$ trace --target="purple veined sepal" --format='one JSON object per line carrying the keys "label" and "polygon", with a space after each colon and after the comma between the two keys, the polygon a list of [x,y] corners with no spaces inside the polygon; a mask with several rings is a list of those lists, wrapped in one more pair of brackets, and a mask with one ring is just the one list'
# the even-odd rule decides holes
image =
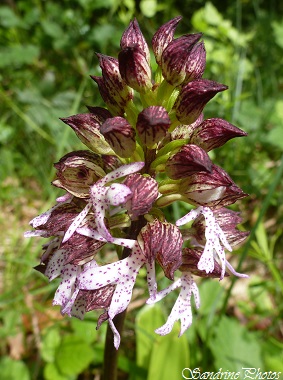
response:
{"label": "purple veined sepal", "polygon": [[118,57],[119,63],[119,70],[123,79],[127,84],[129,86],[138,92],[144,94],[152,89],[151,74],[151,68],[149,63],[143,52],[138,45],[134,45],[125,48],[120,52]]}
{"label": "purple veined sepal", "polygon": [[162,54],[164,50],[172,40],[173,40],[175,31],[178,25],[182,18],[181,16],[177,16],[161,26],[154,35],[152,39],[152,46],[156,61],[160,67],[161,63],[161,60]]}
{"label": "purple veined sepal", "polygon": [[166,163],[165,171],[168,176],[169,177],[176,180],[186,177],[199,172],[207,172],[211,173],[212,169],[212,162],[207,153],[203,149],[196,145],[192,144],[187,144],[182,146],[180,150],[169,158]]}
{"label": "purple veined sepal", "polygon": [[134,152],[136,148],[135,130],[134,129],[125,118],[118,116],[112,118],[108,118],[100,127],[100,131],[115,153],[119,156],[123,158],[127,158],[131,157]]}
{"label": "purple veined sepal", "polygon": [[183,124],[190,124],[196,121],[199,116],[208,102],[210,100],[218,93],[227,89],[227,86],[207,79],[196,79],[183,86],[178,96],[174,105],[175,110],[177,119]]}
{"label": "purple veined sepal", "polygon": [[136,125],[137,130],[142,143],[143,144],[150,149],[151,149],[166,136],[166,135],[171,123],[169,116],[165,108],[161,106],[151,106],[144,109],[139,113]]}
{"label": "purple veined sepal", "polygon": [[110,146],[105,140],[99,129],[101,125],[107,118],[112,117],[111,113],[107,109],[99,107],[90,107],[93,112],[74,115],[66,118],[61,118],[62,121],[73,129],[80,140],[85,145],[91,150],[95,153],[100,154],[112,154],[114,153]]}
{"label": "purple veined sepal", "polygon": [[138,22],[137,21],[135,17],[130,23],[128,27],[124,32],[121,38],[120,42],[120,46],[122,50],[132,46],[138,46],[140,50],[144,55],[148,63],[150,63],[150,53],[147,42],[146,41],[140,29]]}

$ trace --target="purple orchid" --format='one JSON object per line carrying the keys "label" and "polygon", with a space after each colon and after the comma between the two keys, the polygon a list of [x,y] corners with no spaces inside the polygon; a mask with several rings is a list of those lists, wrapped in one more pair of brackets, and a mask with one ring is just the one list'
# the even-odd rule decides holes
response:
{"label": "purple orchid", "polygon": [[[68,153],[55,164],[56,178],[51,184],[65,191],[54,206],[29,222],[34,229],[25,233],[26,237],[38,236],[51,239],[43,247],[41,262],[35,269],[41,272],[51,281],[56,278],[61,279],[52,304],[61,306],[61,313],[82,319],[87,311],[102,309],[97,326],[107,320],[113,335],[115,349],[120,345],[120,328],[116,321],[129,305],[138,273],[142,267],[146,267],[149,298],[147,303],[152,304],[160,301],[171,292],[180,288],[180,293],[165,324],[156,330],[157,334],[164,335],[172,331],[174,323],[179,320],[181,324],[180,337],[192,323],[192,297],[197,309],[200,304],[198,288],[192,276],[204,278],[223,278],[230,275],[246,278],[247,275],[236,272],[226,258],[225,250],[229,252],[246,238],[249,233],[235,229],[241,221],[238,213],[224,208],[247,196],[221,167],[215,165],[209,152],[235,137],[246,136],[245,132],[220,118],[204,119],[204,108],[209,100],[229,87],[212,80],[202,78],[206,63],[206,53],[201,33],[189,34],[175,38],[174,33],[182,17],[176,17],[159,28],[152,38],[152,46],[157,65],[156,73],[152,72],[149,47],[136,19],[132,21],[121,37],[119,59],[96,53],[103,76],[92,76],[107,108],[88,106],[88,112],[60,119],[69,126],[89,150],[80,150]],[[176,201],[182,201],[197,207],[176,221],[168,222],[165,217],[170,214],[162,209]],[[109,242],[117,247],[117,260],[103,263],[105,250]],[[157,280],[163,275],[173,282],[166,288],[158,292]],[[155,268],[156,263],[163,272],[156,277]],[[181,276],[174,282],[176,271],[181,271]],[[186,223],[190,225],[180,229]],[[102,249],[102,255],[96,257]]]}

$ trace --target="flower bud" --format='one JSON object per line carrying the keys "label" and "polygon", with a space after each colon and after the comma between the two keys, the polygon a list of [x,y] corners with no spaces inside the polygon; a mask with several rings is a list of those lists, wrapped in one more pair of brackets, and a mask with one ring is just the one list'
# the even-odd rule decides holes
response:
{"label": "flower bud", "polygon": [[[184,248],[183,251],[182,259],[182,263],[180,267],[179,268],[180,271],[185,272],[190,272],[194,275],[195,275],[199,277],[209,278],[207,277],[214,278],[219,278],[221,275],[222,270],[220,265],[214,259],[214,267],[213,271],[208,273],[204,270],[202,270],[198,269],[198,263],[203,252],[203,249],[199,248]],[[225,276],[229,276],[230,275],[226,272],[225,271]]]}
{"label": "flower bud", "polygon": [[108,108],[112,115],[117,115],[121,116],[125,113],[125,108],[117,103],[116,101],[109,92],[107,88],[103,78],[98,76],[91,76],[93,75],[89,76],[97,83],[100,94],[103,100],[106,104]]}
{"label": "flower bud", "polygon": [[195,127],[191,136],[190,142],[197,145],[201,147],[208,152],[213,149],[217,148],[225,144],[229,140],[235,137],[247,136],[247,133],[238,128],[226,121],[222,119],[218,118],[205,119],[199,126]]}
{"label": "flower bud", "polygon": [[[106,309],[110,306],[111,302],[116,286],[114,285],[108,285],[98,289],[92,290],[88,290],[80,289],[78,295],[76,299],[76,302],[78,302],[83,305],[84,305],[85,312],[88,312],[93,310],[102,309]],[[102,318],[100,319],[101,323],[100,324],[102,323]],[[108,318],[104,319],[107,320]]]}
{"label": "flower bud", "polygon": [[119,64],[117,59],[101,54],[97,54],[102,71],[103,81],[104,84],[109,96],[124,110],[127,104],[133,97],[133,93],[132,89],[130,89],[122,78],[119,69]]}
{"label": "flower bud", "polygon": [[151,69],[148,61],[143,52],[137,45],[127,47],[120,52],[118,57],[119,63],[119,69],[122,77],[127,84],[135,90],[142,93],[145,93],[152,88],[151,77]]}
{"label": "flower bud", "polygon": [[195,43],[200,39],[202,34],[198,33],[199,34],[190,34],[182,36],[170,42],[163,52],[161,59],[161,65],[162,73],[166,81],[170,83],[173,86],[177,86],[183,83],[186,78],[187,74],[187,69],[188,61],[190,58],[190,54]]}
{"label": "flower bud", "polygon": [[91,237],[87,237],[75,232],[66,242],[61,244],[60,249],[62,249],[66,252],[64,264],[68,264],[81,265],[92,259],[95,255],[106,243],[92,238]]}
{"label": "flower bud", "polygon": [[165,137],[168,130],[170,126],[170,119],[166,109],[160,106],[150,106],[139,113],[136,126],[138,132],[141,140],[143,144],[147,146],[148,148],[152,148],[156,143],[160,141]]}
{"label": "flower bud", "polygon": [[132,194],[130,200],[126,203],[126,207],[130,216],[131,220],[136,220],[139,215],[143,215],[147,213],[151,210],[153,202],[157,199],[158,195],[158,182],[151,177],[145,177],[139,174],[135,173],[128,176],[124,182],[125,185],[131,190]]}
{"label": "flower bud", "polygon": [[100,128],[100,131],[116,154],[121,157],[126,158],[130,157],[133,153],[136,147],[135,136],[135,131],[132,127],[127,120],[121,117],[117,116],[118,117],[109,118],[104,122]]}
{"label": "flower bud", "polygon": [[181,233],[178,227],[170,223],[157,221],[157,219],[150,223],[147,223],[145,227],[143,227],[137,238],[137,240],[144,254],[149,262],[150,262],[156,259],[162,268],[167,278],[174,280],[174,273],[180,266],[182,258],[182,247],[183,241]]}
{"label": "flower bud", "polygon": [[81,141],[90,149],[95,153],[104,154],[114,154],[113,150],[111,149],[109,145],[105,140],[102,134],[100,133],[99,128],[105,116],[111,117],[109,111],[99,107],[95,107],[96,114],[92,113],[79,114],[71,116],[67,118],[61,118],[61,120],[72,128],[75,132]]}
{"label": "flower bud", "polygon": [[129,26],[128,27],[124,32],[121,38],[120,44],[121,50],[125,49],[125,48],[137,45],[146,58],[149,64],[150,60],[150,54],[149,50],[148,45],[141,31],[138,23],[135,17],[134,20],[130,22]]}
{"label": "flower bud", "polygon": [[189,55],[188,60],[186,66],[186,76],[183,83],[187,83],[188,82],[196,79],[201,78],[204,72],[206,63],[206,53],[203,41],[194,45]]}
{"label": "flower bud", "polygon": [[152,39],[152,47],[155,55],[156,61],[160,66],[161,64],[161,57],[164,50],[167,46],[173,39],[176,28],[182,17],[180,16],[174,18],[160,27],[154,35]]}
{"label": "flower bud", "polygon": [[183,86],[177,99],[174,106],[176,110],[176,115],[178,119],[181,123],[187,124],[191,124],[198,118],[206,104],[211,99],[219,92],[226,90],[228,87],[224,85],[210,80],[204,79],[197,79]]}
{"label": "flower bud", "polygon": [[88,151],[74,151],[61,158],[59,162],[54,164],[54,165],[57,170],[56,174],[57,178],[51,183],[57,187],[62,188],[79,198],[88,198],[90,186],[97,182],[98,180],[106,175],[105,171],[102,169],[103,163],[101,157]]}
{"label": "flower bud", "polygon": [[196,145],[191,144],[187,144],[182,147],[179,152],[175,154],[169,158],[166,164],[166,172],[169,177],[176,180],[189,176],[193,174],[201,171],[208,172],[212,172],[212,162],[209,157],[207,153],[201,148]]}
{"label": "flower bud", "polygon": [[225,206],[235,203],[237,200],[247,196],[233,181],[223,169],[213,164],[211,173],[203,172],[199,172],[181,180],[179,187],[180,194],[184,195],[188,199],[190,203],[197,205],[206,206],[213,208]]}

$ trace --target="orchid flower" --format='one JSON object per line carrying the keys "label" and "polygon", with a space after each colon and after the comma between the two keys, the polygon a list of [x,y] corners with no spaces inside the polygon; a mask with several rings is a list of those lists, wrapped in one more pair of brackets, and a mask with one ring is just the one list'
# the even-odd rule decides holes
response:
{"label": "orchid flower", "polygon": [[92,208],[97,226],[97,230],[101,237],[109,242],[113,242],[114,239],[108,230],[105,224],[104,219],[106,213],[110,208],[110,206],[117,206],[126,203],[131,195],[131,191],[125,184],[114,183],[107,187],[104,185],[117,179],[139,171],[144,166],[144,162],[136,162],[122,166],[109,173],[90,187],[90,200],[85,207],[69,227],[64,236],[63,242],[66,242],[70,238],[80,225]]}
{"label": "orchid flower", "polygon": [[[81,273],[79,277],[78,286],[80,289],[95,290],[111,284],[116,286],[109,308],[107,310],[109,320],[109,324],[114,334],[114,345],[117,350],[120,344],[120,336],[113,322],[113,318],[118,314],[124,311],[127,307],[131,299],[132,291],[135,283],[136,277],[141,267],[146,264],[147,260],[138,244],[134,244],[131,254],[125,259],[100,267],[96,267],[88,268]],[[149,267],[149,272],[152,273],[152,266]],[[152,280],[149,285],[152,286]]]}
{"label": "orchid flower", "polygon": [[153,304],[161,300],[171,292],[178,288],[182,288],[176,302],[165,324],[159,328],[154,331],[161,335],[165,335],[171,332],[174,324],[177,320],[181,320],[181,328],[179,336],[181,336],[189,327],[192,323],[191,296],[194,295],[194,297],[196,308],[199,308],[200,304],[199,292],[197,286],[193,280],[190,272],[183,272],[181,277],[176,281],[163,290],[157,293],[155,298],[150,297],[146,303],[149,304]]}
{"label": "orchid flower", "polygon": [[198,264],[198,269],[207,271],[205,273],[211,273],[214,268],[214,257],[216,252],[221,264],[222,268],[220,279],[224,279],[226,262],[224,249],[225,247],[228,251],[232,251],[232,249],[226,238],[224,233],[219,226],[215,218],[211,209],[207,207],[200,206],[196,209],[192,210],[187,214],[181,218],[176,221],[176,225],[180,226],[194,220],[201,214],[204,216],[206,225],[205,232],[206,242],[205,247]]}

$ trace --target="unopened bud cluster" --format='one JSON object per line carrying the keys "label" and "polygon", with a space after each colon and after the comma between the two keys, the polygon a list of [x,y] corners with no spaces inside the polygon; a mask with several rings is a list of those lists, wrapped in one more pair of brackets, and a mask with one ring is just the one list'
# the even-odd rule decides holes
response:
{"label": "unopened bud cluster", "polygon": [[[141,267],[146,266],[149,298],[147,304],[158,302],[173,290],[180,288],[180,294],[165,325],[155,331],[162,335],[169,333],[178,319],[181,323],[180,336],[192,324],[191,296],[194,296],[196,309],[200,303],[198,289],[193,276],[223,278],[231,274],[247,277],[236,272],[226,258],[225,253],[244,241],[248,234],[235,228],[242,221],[237,213],[226,208],[246,195],[222,168],[212,162],[208,152],[223,145],[232,138],[246,135],[246,133],[228,122],[219,118],[204,119],[203,108],[218,93],[227,89],[225,85],[201,77],[205,71],[206,55],[204,44],[199,33],[175,37],[175,31],[182,17],[176,17],[159,28],[152,38],[152,47],[157,65],[156,73],[152,73],[149,48],[136,20],[132,21],[121,37],[120,50],[117,58],[97,54],[102,73],[101,77],[93,76],[106,108],[89,106],[88,112],[61,119],[71,127],[87,149],[66,154],[55,166],[57,172],[53,185],[64,190],[64,194],[57,200],[56,205],[31,221],[32,231],[27,231],[26,236],[53,237],[45,244],[41,263],[37,268],[51,280],[57,277],[62,278],[52,304],[61,305],[61,313],[83,319],[85,312],[96,309],[103,309],[97,325],[107,320],[114,334],[114,344],[117,349],[120,343],[120,336],[113,321],[114,317],[126,309],[130,301],[135,280]],[[167,221],[164,212],[164,207],[180,200],[192,205],[192,210],[177,221]],[[112,263],[98,264],[96,257],[107,243],[122,247],[122,256]],[[156,262],[163,270],[165,276],[173,282],[164,290],[159,289],[155,275]]]}

